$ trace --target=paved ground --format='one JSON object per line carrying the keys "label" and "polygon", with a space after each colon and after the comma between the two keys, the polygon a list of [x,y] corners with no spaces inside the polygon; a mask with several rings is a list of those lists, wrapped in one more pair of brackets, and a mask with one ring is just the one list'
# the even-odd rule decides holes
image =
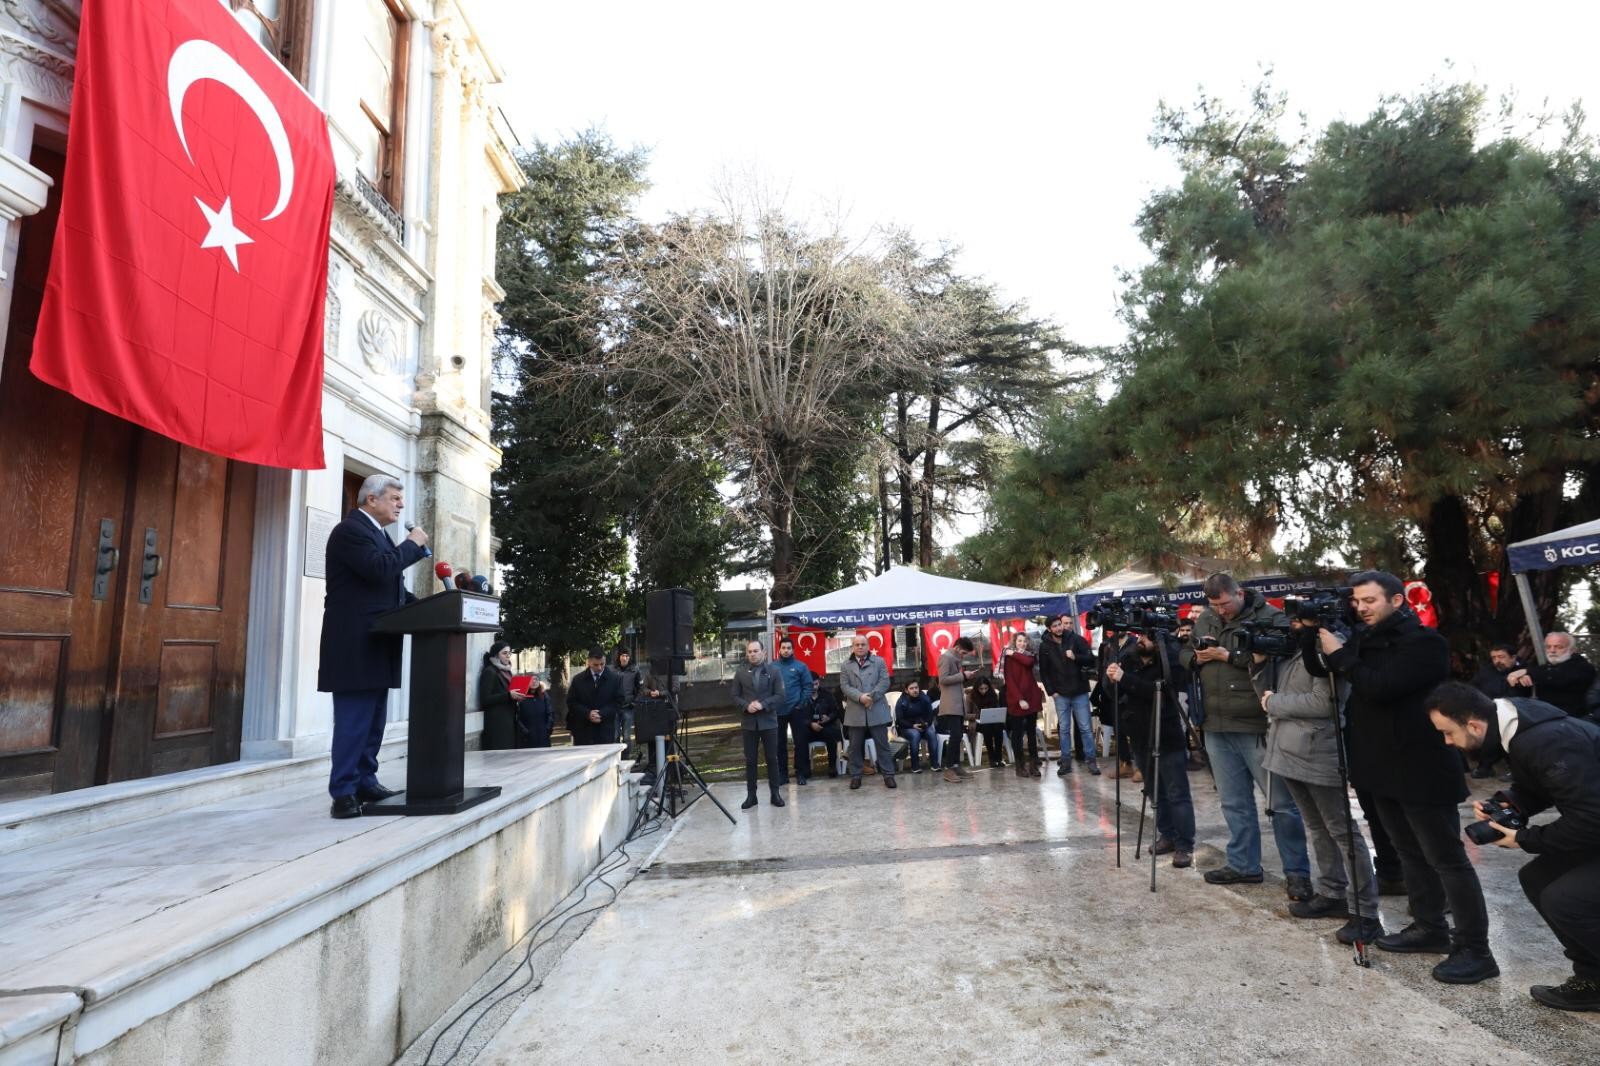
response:
{"label": "paved ground", "polygon": [[[476,1062],[497,1064],[627,1061],[684,1064],[937,1061],[1163,1063],[1281,1061],[1299,1064],[1390,1062],[1591,1064],[1600,1060],[1600,1015],[1567,1016],[1530,1002],[1526,986],[1565,978],[1565,960],[1516,887],[1517,854],[1490,848],[1475,855],[1489,899],[1502,978],[1474,987],[1440,986],[1426,972],[1436,958],[1377,955],[1373,969],[1360,970],[1331,935],[1338,922],[1300,922],[1286,916],[1281,881],[1232,889],[1205,885],[1197,872],[1158,867],[1158,893],[1150,893],[1150,865],[1132,861],[1138,796],[1124,784],[1124,868],[1115,869],[1113,780],[1080,774],[1037,782],[986,769],[964,786],[906,774],[892,793],[871,777],[859,793],[827,778],[788,791],[789,806],[738,812],[741,785],[715,786],[740,820],[732,827],[704,800],[678,821],[653,863],[583,930],[538,967],[542,985],[506,1008]],[[1200,818],[1199,868],[1219,865],[1225,832],[1209,776],[1191,774]],[[1383,916],[1393,929],[1405,924],[1404,900],[1385,899]]]}

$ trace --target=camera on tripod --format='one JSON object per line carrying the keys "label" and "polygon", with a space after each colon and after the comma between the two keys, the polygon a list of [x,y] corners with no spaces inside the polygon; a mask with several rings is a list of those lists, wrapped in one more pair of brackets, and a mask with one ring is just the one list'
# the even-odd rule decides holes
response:
{"label": "camera on tripod", "polygon": [[1347,586],[1315,588],[1305,597],[1285,597],[1283,610],[1288,617],[1315,627],[1346,631],[1353,628],[1356,620],[1351,603],[1353,589]]}
{"label": "camera on tripod", "polygon": [[1102,600],[1086,614],[1089,628],[1099,628],[1109,632],[1131,632],[1151,635],[1176,629],[1180,621],[1174,606],[1152,598],[1131,600],[1115,597]]}
{"label": "camera on tripod", "polygon": [[1483,803],[1483,809],[1489,815],[1488,822],[1474,821],[1465,827],[1464,834],[1469,840],[1481,846],[1493,845],[1501,838],[1490,823],[1514,830],[1525,828],[1527,824],[1526,818],[1513,804],[1508,793],[1502,790],[1495,792],[1491,798]]}
{"label": "camera on tripod", "polygon": [[1276,619],[1267,621],[1245,621],[1236,629],[1228,633],[1231,654],[1252,653],[1274,658],[1287,658],[1297,654],[1300,649],[1299,636],[1287,620]]}

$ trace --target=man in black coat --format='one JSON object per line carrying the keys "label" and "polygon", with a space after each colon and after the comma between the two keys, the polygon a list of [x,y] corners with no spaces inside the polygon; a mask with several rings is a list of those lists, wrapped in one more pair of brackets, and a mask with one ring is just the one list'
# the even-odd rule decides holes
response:
{"label": "man in black coat", "polygon": [[1508,683],[1524,695],[1529,695],[1558,707],[1569,715],[1582,717],[1587,714],[1586,694],[1596,675],[1596,669],[1581,653],[1577,653],[1572,636],[1564,631],[1553,631],[1545,636],[1544,643],[1547,663],[1533,665],[1513,671],[1507,676]]}
{"label": "man in black coat", "polygon": [[[1496,824],[1496,846],[1519,849],[1537,856],[1518,871],[1525,894],[1559,940],[1573,964],[1574,977],[1558,986],[1533,986],[1529,993],[1542,1004],[1569,1011],[1600,1011],[1600,725],[1570,716],[1544,701],[1519,698],[1491,699],[1470,686],[1451,682],[1437,688],[1427,701],[1431,720],[1449,745],[1467,751],[1492,751],[1508,758],[1515,782],[1508,795],[1513,806],[1526,819],[1554,806],[1558,813],[1556,820],[1515,830]],[[1478,821],[1493,821],[1484,803],[1477,803],[1474,810]]]}
{"label": "man in black coat", "polygon": [[[1164,634],[1140,633],[1133,648],[1107,667],[1107,680],[1118,682],[1121,704],[1117,713],[1135,752],[1136,763],[1142,770],[1144,795],[1153,799],[1158,838],[1152,848],[1155,855],[1173,853],[1172,866],[1180,868],[1191,867],[1195,840],[1195,818],[1187,774],[1187,739],[1177,695],[1188,686],[1188,673],[1180,664],[1177,643]],[[1157,682],[1165,682],[1156,746],[1152,746],[1151,733]]]}
{"label": "man in black coat", "polygon": [[[1449,647],[1442,636],[1421,624],[1405,605],[1404,584],[1393,574],[1369,570],[1351,577],[1353,605],[1363,627],[1348,643],[1332,630],[1323,627],[1317,636],[1328,666],[1351,686],[1346,711],[1350,779],[1357,789],[1369,793],[1401,859],[1413,922],[1402,931],[1378,938],[1377,947],[1394,952],[1449,954],[1432,972],[1435,979],[1448,983],[1477,983],[1500,973],[1488,946],[1488,917],[1480,883],[1463,847],[1456,807],[1468,794],[1460,757],[1445,744],[1423,707],[1426,696],[1449,675]],[[1447,900],[1456,925],[1453,937],[1444,913]]]}
{"label": "man in black coat", "polygon": [[604,649],[596,647],[589,651],[585,670],[577,675],[570,683],[567,696],[567,723],[575,745],[589,745],[615,743],[617,738],[617,723],[624,701],[623,683],[618,674],[607,667]]}
{"label": "man in black coat", "polygon": [[[1510,673],[1522,666],[1517,660],[1515,647],[1505,643],[1498,643],[1491,646],[1489,662],[1482,666],[1472,680],[1472,685],[1490,699],[1509,698],[1513,691],[1507,680]],[[1475,779],[1487,779],[1494,777],[1494,762],[1497,756],[1490,747],[1479,752],[1477,765],[1470,775]]]}
{"label": "man in black coat", "polygon": [[1040,679],[1048,695],[1053,699],[1057,713],[1060,753],[1057,776],[1065,776],[1072,771],[1073,725],[1077,725],[1079,750],[1087,755],[1088,768],[1092,774],[1099,775],[1094,746],[1089,695],[1090,679],[1096,666],[1093,653],[1086,640],[1074,631],[1071,615],[1061,614],[1050,619],[1046,633],[1040,641]]}
{"label": "man in black coat", "polygon": [[333,693],[334,723],[329,791],[335,819],[359,816],[362,804],[395,794],[377,781],[377,756],[385,728],[388,691],[400,685],[403,636],[371,633],[373,622],[380,615],[416,599],[404,586],[404,571],[426,555],[427,533],[415,528],[397,545],[382,528],[398,521],[404,505],[402,484],[387,475],[372,475],[364,481],[359,492],[359,506],[331,531],[326,548],[326,592],[320,644],[318,690]]}

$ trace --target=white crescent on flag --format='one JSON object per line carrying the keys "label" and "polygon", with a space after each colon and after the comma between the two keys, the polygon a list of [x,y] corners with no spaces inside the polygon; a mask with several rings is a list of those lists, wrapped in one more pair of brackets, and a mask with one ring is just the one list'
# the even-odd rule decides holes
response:
{"label": "white crescent on flag", "polygon": [[954,642],[954,635],[948,631],[941,631],[934,634],[933,641],[933,648],[936,653],[940,652],[952,646]]}
{"label": "white crescent on flag", "polygon": [[866,634],[869,645],[869,651],[873,648],[874,642],[882,643],[883,639],[883,635],[880,631],[874,630]]}
{"label": "white crescent on flag", "polygon": [[808,651],[815,645],[817,638],[817,634],[810,632],[803,632],[797,635],[797,641],[802,651]]}

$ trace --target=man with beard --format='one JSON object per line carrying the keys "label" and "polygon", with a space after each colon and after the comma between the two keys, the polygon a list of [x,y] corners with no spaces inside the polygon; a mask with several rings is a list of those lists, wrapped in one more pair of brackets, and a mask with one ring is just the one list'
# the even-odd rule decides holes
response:
{"label": "man with beard", "polygon": [[1576,652],[1573,637],[1564,631],[1551,631],[1544,639],[1547,664],[1538,664],[1511,671],[1505,680],[1522,695],[1528,695],[1556,706],[1570,715],[1582,717],[1587,714],[1585,697],[1590,684],[1595,680],[1596,670],[1582,654]]}
{"label": "man with beard", "polygon": [[[1490,650],[1489,661],[1477,672],[1472,681],[1474,687],[1491,699],[1508,698],[1513,694],[1507,678],[1512,671],[1520,668],[1513,645],[1498,642]],[[1479,752],[1478,761],[1470,776],[1475,779],[1488,779],[1494,776],[1494,756],[1491,748]]]}
{"label": "man with beard", "polygon": [[[1378,815],[1400,855],[1413,922],[1400,932],[1378,937],[1376,946],[1390,952],[1448,954],[1432,971],[1436,981],[1463,984],[1476,983],[1500,974],[1488,943],[1489,922],[1481,885],[1461,840],[1456,807],[1468,794],[1460,757],[1446,745],[1428,717],[1423,700],[1449,673],[1449,648],[1441,634],[1423,626],[1405,605],[1404,585],[1394,574],[1370,570],[1351,577],[1353,607],[1364,628],[1348,642],[1333,630],[1321,627],[1317,637],[1328,666],[1351,688],[1346,706],[1351,783],[1373,796]],[[1456,924],[1453,934],[1446,918],[1446,903]]]}
{"label": "man with beard", "polygon": [[1050,619],[1047,631],[1040,642],[1040,677],[1048,694],[1053,700],[1057,711],[1060,754],[1057,776],[1065,776],[1072,771],[1072,730],[1076,724],[1079,746],[1086,754],[1087,767],[1092,776],[1101,774],[1094,749],[1089,692],[1089,673],[1094,667],[1093,653],[1085,639],[1074,632],[1071,616],[1063,614]]}

